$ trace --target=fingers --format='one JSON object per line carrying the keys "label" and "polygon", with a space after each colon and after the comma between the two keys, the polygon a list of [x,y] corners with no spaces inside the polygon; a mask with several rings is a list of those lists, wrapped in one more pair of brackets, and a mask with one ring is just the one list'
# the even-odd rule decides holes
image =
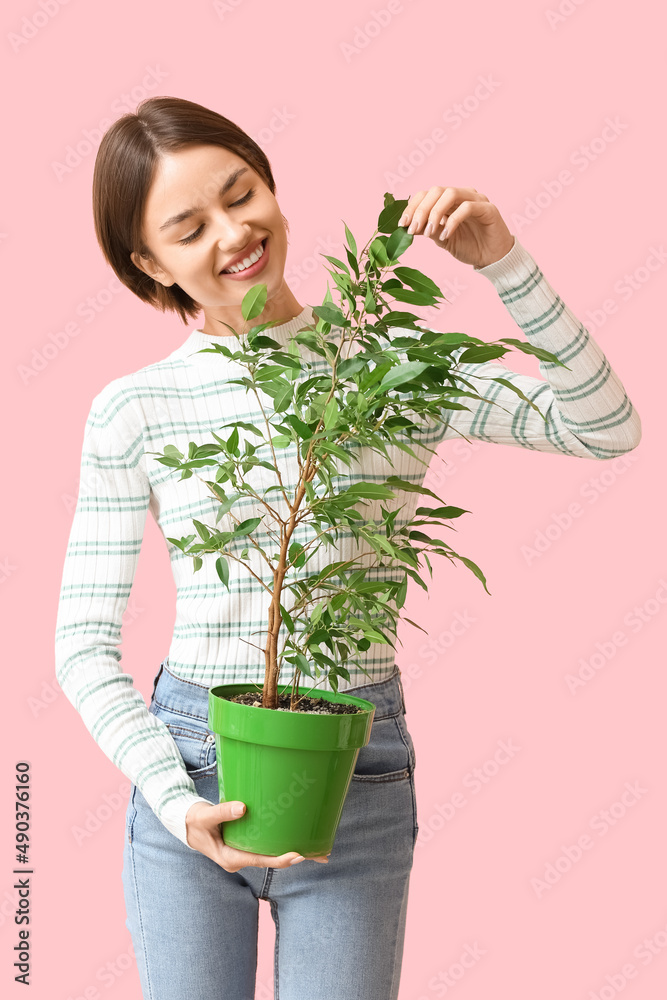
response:
{"label": "fingers", "polygon": [[235,872],[246,866],[285,868],[298,864],[306,860],[313,860],[322,863],[328,863],[328,857],[307,859],[296,852],[287,852],[279,856],[272,856],[256,854],[235,849],[225,845],[224,852],[224,862],[223,867],[230,872]]}
{"label": "fingers", "polygon": [[305,859],[296,852],[287,852],[279,856],[271,856],[252,853],[225,846],[223,867],[230,872],[235,872],[246,866],[281,868],[288,868],[294,862],[299,863]]}
{"label": "fingers", "polygon": [[478,217],[485,221],[489,221],[491,217],[489,212],[497,211],[494,206],[491,206],[487,198],[485,202],[468,200],[462,202],[459,206],[447,219],[445,228],[437,238],[441,241],[446,238],[450,238],[459,225],[467,219]]}
{"label": "fingers", "polygon": [[[284,868],[300,863],[304,860],[312,860],[328,864],[327,856],[306,859],[296,851],[286,852],[278,856],[272,856],[243,851],[225,844],[220,824],[238,819],[245,811],[245,804],[237,801],[227,801],[216,804],[195,803],[188,811],[189,823],[188,829],[192,828],[193,847],[210,857],[228,872],[233,873],[246,866]],[[200,833],[205,830],[203,841]]]}
{"label": "fingers", "polygon": [[466,202],[489,202],[488,198],[471,187],[445,187],[435,186],[426,191],[420,191],[411,196],[398,225],[407,227],[409,235],[423,234],[435,238],[437,231],[440,230],[440,239],[449,218],[457,208]]}

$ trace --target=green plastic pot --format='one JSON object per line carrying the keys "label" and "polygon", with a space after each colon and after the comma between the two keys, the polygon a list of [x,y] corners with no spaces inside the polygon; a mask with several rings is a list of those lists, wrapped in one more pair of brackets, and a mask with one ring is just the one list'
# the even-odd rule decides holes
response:
{"label": "green plastic pot", "polygon": [[215,735],[220,802],[238,800],[247,804],[244,816],[220,824],[225,843],[240,850],[276,856],[294,850],[306,857],[325,855],[331,851],[360,748],[368,743],[376,706],[370,701],[344,694],[298,687],[298,696],[309,694],[334,702],[352,704],[363,710],[353,714],[316,714],[268,709],[231,702],[229,697],[257,689],[254,684],[221,684],[209,689],[209,726]]}

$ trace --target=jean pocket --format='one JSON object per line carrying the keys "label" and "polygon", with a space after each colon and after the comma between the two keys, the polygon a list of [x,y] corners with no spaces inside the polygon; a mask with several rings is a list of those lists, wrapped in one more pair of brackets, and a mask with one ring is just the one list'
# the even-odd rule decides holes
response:
{"label": "jean pocket", "polygon": [[189,777],[194,780],[216,774],[216,755],[215,736],[204,724],[200,725],[197,720],[160,707],[153,702],[148,710],[165,724],[171,735],[182,758]]}
{"label": "jean pocket", "polygon": [[372,726],[369,743],[360,749],[352,779],[360,781],[390,781],[407,780],[413,772],[415,764],[414,749],[411,737],[407,729],[403,712],[392,717],[375,719]]}

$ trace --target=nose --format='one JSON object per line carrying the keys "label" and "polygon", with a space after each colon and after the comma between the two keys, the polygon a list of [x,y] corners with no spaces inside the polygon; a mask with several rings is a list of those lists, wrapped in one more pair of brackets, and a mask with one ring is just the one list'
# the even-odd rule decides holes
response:
{"label": "nose", "polygon": [[248,243],[251,238],[251,228],[246,224],[239,222],[235,222],[223,216],[218,224],[216,236],[219,249],[224,253],[228,255],[240,252]]}

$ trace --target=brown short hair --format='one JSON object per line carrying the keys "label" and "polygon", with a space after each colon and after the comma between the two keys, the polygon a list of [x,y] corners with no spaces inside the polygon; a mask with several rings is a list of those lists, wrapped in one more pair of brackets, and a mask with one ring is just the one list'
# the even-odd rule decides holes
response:
{"label": "brown short hair", "polygon": [[135,250],[146,257],[149,252],[142,239],[142,220],[149,189],[160,154],[175,151],[189,145],[204,144],[221,146],[238,155],[261,176],[275,195],[275,183],[269,161],[262,149],[238,126],[223,116],[196,103],[173,97],[153,97],[140,102],[135,113],[127,113],[113,123],[101,140],[94,167],[92,193],[95,233],[105,258],[121,282],[141,299],[164,311],[172,310],[178,313],[185,324],[202,309],[177,283],[166,287],[153,279],[134,264],[130,255]]}

